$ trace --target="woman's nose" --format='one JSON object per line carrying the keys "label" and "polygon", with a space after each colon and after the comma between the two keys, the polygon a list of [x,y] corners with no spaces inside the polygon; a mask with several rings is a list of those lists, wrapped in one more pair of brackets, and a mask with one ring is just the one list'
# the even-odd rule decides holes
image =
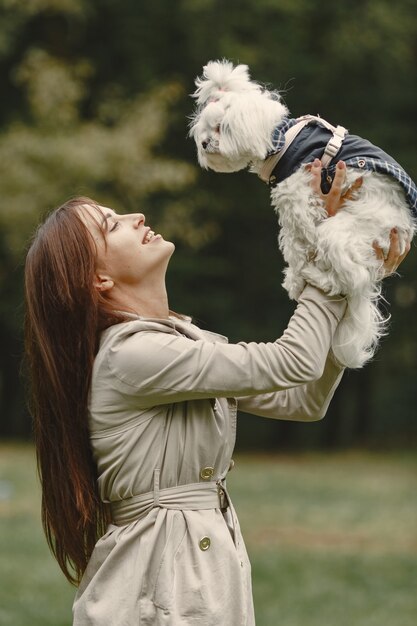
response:
{"label": "woman's nose", "polygon": [[134,224],[136,228],[145,223],[145,218],[144,214],[140,213],[135,213],[137,214],[132,214],[132,216],[134,219]]}

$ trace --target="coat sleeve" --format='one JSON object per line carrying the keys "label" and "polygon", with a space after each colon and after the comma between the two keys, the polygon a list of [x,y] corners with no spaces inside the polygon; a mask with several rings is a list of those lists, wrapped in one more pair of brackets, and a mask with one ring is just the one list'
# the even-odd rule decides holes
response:
{"label": "coat sleeve", "polygon": [[299,421],[313,421],[322,419],[325,415],[335,391],[341,380],[344,369],[334,358],[330,352],[327,358],[322,376],[318,379],[296,387],[281,391],[242,397],[238,398],[238,410],[255,415],[276,419],[281,419]]}
{"label": "coat sleeve", "polygon": [[109,350],[107,357],[111,384],[115,386],[123,393],[140,397],[142,404],[161,404],[203,398],[247,396],[293,388],[322,378],[333,335],[346,307],[346,301],[341,297],[332,297],[311,286],[307,286],[300,297],[298,305],[283,335],[272,343],[244,343],[232,344],[214,343],[161,332],[145,331],[133,333]]}

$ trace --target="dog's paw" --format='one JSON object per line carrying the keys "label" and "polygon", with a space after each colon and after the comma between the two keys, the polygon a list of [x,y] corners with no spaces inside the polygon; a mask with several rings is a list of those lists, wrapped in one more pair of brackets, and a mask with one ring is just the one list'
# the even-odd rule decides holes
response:
{"label": "dog's paw", "polygon": [[300,273],[301,276],[304,281],[318,288],[329,295],[346,295],[348,292],[347,286],[341,281],[338,278],[332,271],[324,271],[316,266],[313,262],[303,267]]}
{"label": "dog's paw", "polygon": [[292,300],[298,301],[299,298],[306,284],[305,280],[301,276],[299,273],[295,273],[291,268],[286,268],[284,271],[284,280],[282,284],[283,288],[287,291],[289,298]]}

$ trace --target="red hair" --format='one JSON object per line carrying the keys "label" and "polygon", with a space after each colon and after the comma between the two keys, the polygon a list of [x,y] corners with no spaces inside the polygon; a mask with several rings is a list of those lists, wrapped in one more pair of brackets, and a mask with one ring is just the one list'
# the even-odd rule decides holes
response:
{"label": "red hair", "polygon": [[99,211],[98,204],[87,198],[80,197],[69,201],[51,213],[36,232],[27,255],[25,270],[25,294],[26,298],[25,339],[26,361],[29,379],[30,408],[33,419],[38,468],[42,487],[42,521],[47,540],[51,550],[69,581],[78,584],[85,569],[97,539],[104,531],[109,520],[107,510],[98,493],[96,470],[89,441],[88,420],[88,400],[93,364],[97,349],[100,332],[111,325],[125,321],[124,315],[114,310],[104,296],[94,287],[96,255],[95,243],[79,212],[80,206],[88,204]]}

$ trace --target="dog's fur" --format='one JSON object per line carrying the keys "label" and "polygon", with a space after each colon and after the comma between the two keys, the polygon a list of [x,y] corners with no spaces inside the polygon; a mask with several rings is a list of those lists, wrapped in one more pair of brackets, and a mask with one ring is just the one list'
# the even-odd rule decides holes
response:
{"label": "dog's fur", "polygon": [[[345,294],[348,301],[348,311],[339,326],[333,341],[333,353],[343,365],[353,368],[360,367],[373,356],[380,338],[386,331],[387,322],[377,307],[381,295],[382,262],[377,259],[373,246],[374,241],[387,253],[390,246],[390,230],[397,227],[402,250],[414,234],[415,224],[401,186],[388,176],[347,167],[346,189],[360,176],[364,181],[353,199],[346,200],[341,211],[329,219],[322,200],[311,190],[311,172],[300,164],[300,169],[271,190],[271,199],[280,222],[279,244],[287,265],[283,285],[291,298],[297,299],[307,281],[330,294]],[[258,174],[271,148],[273,131],[289,112],[278,93],[264,89],[258,84],[250,80],[247,65],[233,66],[229,61],[215,61],[205,66],[203,77],[196,80],[197,89],[193,95],[197,101],[197,108],[190,125],[190,135],[195,139],[200,166],[219,172],[234,172],[250,166],[250,171]]]}

